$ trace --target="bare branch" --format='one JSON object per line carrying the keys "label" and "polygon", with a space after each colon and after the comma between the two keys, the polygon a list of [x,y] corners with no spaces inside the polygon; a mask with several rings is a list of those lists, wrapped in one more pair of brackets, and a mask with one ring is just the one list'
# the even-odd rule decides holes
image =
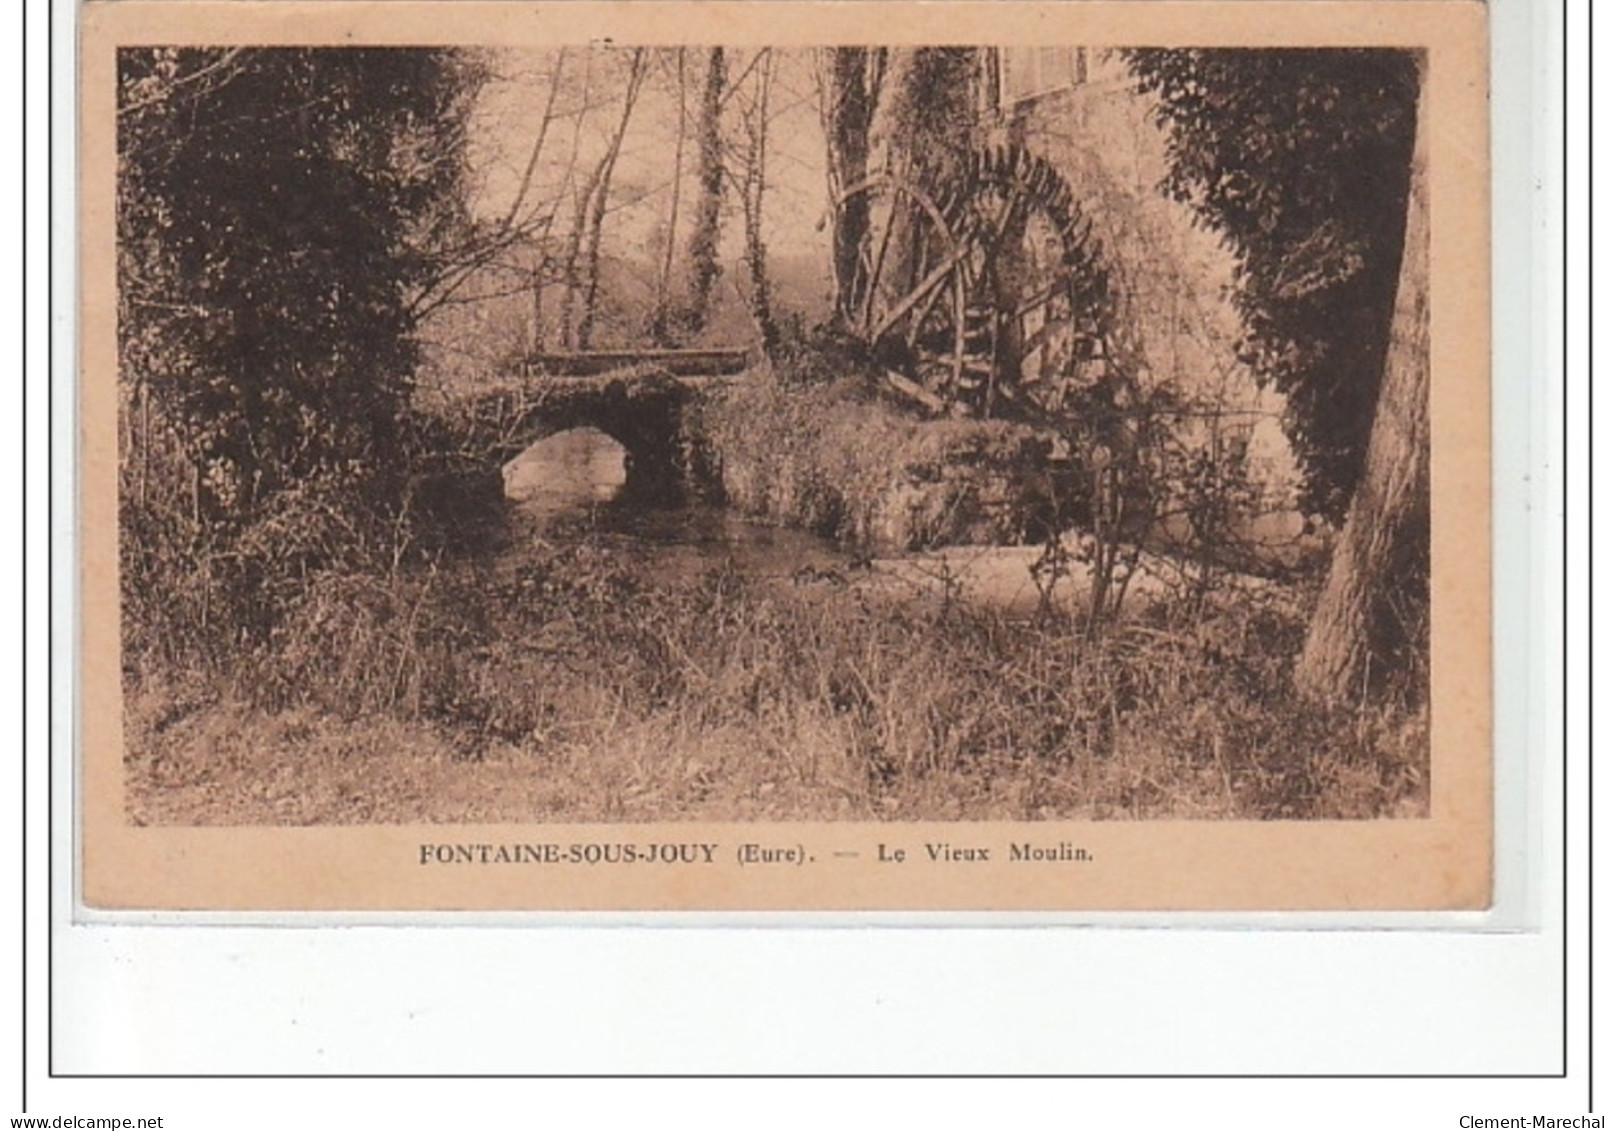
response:
{"label": "bare branch", "polygon": [[[176,89],[196,82],[229,67],[245,53],[246,48],[232,48],[225,51],[220,58],[190,74],[165,83],[162,88],[151,96],[120,107],[117,112],[120,117],[169,100]],[[240,72],[238,67],[228,78]]]}
{"label": "bare branch", "polygon": [[502,228],[509,229],[517,216],[528,190],[554,116],[554,110],[566,56],[565,47],[558,51],[550,77],[550,88],[543,115],[531,153],[517,192],[509,210],[503,221]]}

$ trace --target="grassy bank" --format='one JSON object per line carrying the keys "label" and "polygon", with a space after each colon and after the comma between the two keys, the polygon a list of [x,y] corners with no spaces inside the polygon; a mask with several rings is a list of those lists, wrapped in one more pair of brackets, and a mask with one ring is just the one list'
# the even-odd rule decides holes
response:
{"label": "grassy bank", "polygon": [[633,568],[616,546],[588,538],[513,569],[477,563],[392,577],[332,576],[318,584],[272,646],[240,660],[235,670],[177,678],[132,671],[126,713],[129,815],[139,823],[295,824],[480,820],[1243,818],[1361,817],[1417,814],[1426,808],[1427,720],[1421,712],[1363,711],[1331,718],[1295,708],[1287,681],[1301,622],[1281,599],[1241,597],[1183,625],[1162,605],[1091,638],[1075,620],[1013,620],[983,609],[831,585],[745,579],[720,570],[690,584],[660,585]]}
{"label": "grassy bank", "polygon": [[1054,497],[1049,480],[1050,433],[1002,420],[921,419],[882,400],[862,375],[826,380],[756,379],[709,397],[700,408],[698,427],[729,504],[763,521],[811,530],[853,545],[886,550],[913,550],[960,543],[1007,544],[1041,537],[1054,518]]}

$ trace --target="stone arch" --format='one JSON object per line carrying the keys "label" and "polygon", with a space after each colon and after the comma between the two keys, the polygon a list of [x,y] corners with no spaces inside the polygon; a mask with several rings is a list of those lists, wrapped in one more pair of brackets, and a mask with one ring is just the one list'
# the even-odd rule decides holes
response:
{"label": "stone arch", "polygon": [[525,398],[506,415],[500,437],[488,453],[493,464],[501,467],[544,438],[579,428],[590,427],[610,437],[626,450],[627,492],[640,497],[664,497],[679,494],[683,487],[683,412],[691,394],[686,386],[664,372],[611,374],[598,378],[556,380],[543,388],[540,394]]}

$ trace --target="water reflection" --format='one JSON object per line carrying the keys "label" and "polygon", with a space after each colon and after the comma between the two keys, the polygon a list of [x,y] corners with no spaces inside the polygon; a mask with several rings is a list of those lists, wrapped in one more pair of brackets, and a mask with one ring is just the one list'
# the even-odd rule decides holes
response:
{"label": "water reflection", "polygon": [[[535,444],[505,468],[506,495],[513,503],[513,543],[501,554],[506,564],[516,564],[542,547],[575,538],[590,537],[654,584],[692,582],[717,569],[837,592],[849,585],[907,598],[924,597],[987,604],[1016,614],[1034,614],[1042,603],[1030,570],[1041,549],[1031,546],[961,546],[868,560],[811,533],[750,522],[732,510],[707,504],[659,505],[623,494],[627,478],[623,447],[599,430],[582,428],[556,435]],[[1073,563],[1072,579],[1061,588],[1060,604],[1078,607],[1085,589],[1079,564]],[[1150,577],[1136,579],[1132,591],[1141,594],[1154,587]]]}
{"label": "water reflection", "polygon": [[505,494],[514,504],[518,540],[511,553],[520,555],[524,539],[549,539],[584,532],[612,543],[626,558],[639,563],[661,580],[693,579],[715,568],[729,568],[749,575],[782,576],[834,566],[848,556],[829,541],[805,532],[750,523],[724,507],[696,504],[673,506],[651,504],[623,495],[627,477],[624,448],[602,431],[586,427],[554,435],[531,446],[505,468]]}
{"label": "water reflection", "polygon": [[584,427],[555,434],[532,445],[504,468],[506,497],[534,516],[583,513],[618,496],[627,480],[624,447],[598,429]]}

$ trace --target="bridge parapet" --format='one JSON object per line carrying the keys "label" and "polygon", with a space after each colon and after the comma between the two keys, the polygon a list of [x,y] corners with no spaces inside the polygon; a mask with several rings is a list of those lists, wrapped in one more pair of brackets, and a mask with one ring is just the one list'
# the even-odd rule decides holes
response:
{"label": "bridge parapet", "polygon": [[676,377],[688,379],[736,377],[743,373],[756,362],[748,349],[723,347],[695,349],[645,349],[599,350],[539,353],[531,355],[519,363],[519,371],[524,378],[575,378],[608,375],[614,371],[650,366]]}

